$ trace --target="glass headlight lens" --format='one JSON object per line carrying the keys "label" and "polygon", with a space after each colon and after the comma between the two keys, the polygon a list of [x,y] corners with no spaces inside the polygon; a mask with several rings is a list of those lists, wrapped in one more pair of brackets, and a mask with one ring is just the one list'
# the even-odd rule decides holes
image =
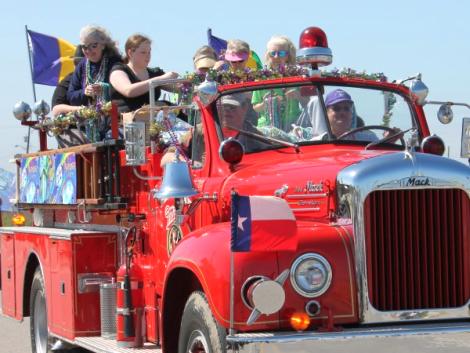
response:
{"label": "glass headlight lens", "polygon": [[291,284],[296,291],[303,296],[310,298],[319,296],[325,292],[330,286],[332,278],[332,272],[331,267],[327,260],[320,255],[312,253],[308,253],[301,256],[294,261],[291,269],[290,276]]}

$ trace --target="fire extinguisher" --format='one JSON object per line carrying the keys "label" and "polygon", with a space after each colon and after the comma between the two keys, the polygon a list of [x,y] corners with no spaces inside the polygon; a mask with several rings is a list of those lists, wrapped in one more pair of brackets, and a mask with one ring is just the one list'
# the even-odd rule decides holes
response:
{"label": "fire extinguisher", "polygon": [[131,244],[127,247],[125,263],[118,269],[117,276],[118,287],[117,294],[117,326],[117,342],[118,346],[128,348],[137,348],[143,346],[143,310],[144,306],[142,274],[140,267],[132,263],[133,248],[135,241],[136,227],[132,227],[129,231],[125,244],[128,244],[127,239],[130,234],[132,234]]}

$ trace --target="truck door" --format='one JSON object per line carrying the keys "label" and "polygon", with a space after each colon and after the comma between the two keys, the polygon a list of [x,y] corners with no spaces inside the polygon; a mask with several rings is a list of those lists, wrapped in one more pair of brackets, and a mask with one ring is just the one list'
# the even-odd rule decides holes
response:
{"label": "truck door", "polygon": [[1,262],[1,278],[2,300],[2,311],[5,316],[15,317],[16,313],[15,282],[15,273],[14,269],[15,261],[15,240],[14,233],[9,233],[5,232],[0,234]]}

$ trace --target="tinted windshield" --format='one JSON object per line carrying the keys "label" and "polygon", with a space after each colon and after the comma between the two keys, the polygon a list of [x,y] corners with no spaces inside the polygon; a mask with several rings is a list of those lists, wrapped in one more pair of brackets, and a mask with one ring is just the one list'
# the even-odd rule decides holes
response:
{"label": "tinted windshield", "polygon": [[[223,139],[230,137],[237,138],[244,146],[246,152],[250,152],[281,147],[282,143],[277,142],[273,139],[303,144],[312,143],[326,143],[340,140],[370,143],[396,132],[407,130],[415,126],[410,107],[403,97],[393,92],[360,87],[330,86],[290,86],[255,90],[227,94],[220,97],[216,104]],[[399,140],[393,140],[389,143],[400,144]]]}

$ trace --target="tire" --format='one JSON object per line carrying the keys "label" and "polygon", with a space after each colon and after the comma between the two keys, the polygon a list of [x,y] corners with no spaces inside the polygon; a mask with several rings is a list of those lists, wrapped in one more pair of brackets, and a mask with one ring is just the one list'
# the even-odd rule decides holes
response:
{"label": "tire", "polygon": [[31,288],[30,301],[30,330],[32,353],[51,353],[51,340],[48,332],[47,313],[46,298],[44,286],[44,280],[40,268],[37,268],[34,274]]}
{"label": "tire", "polygon": [[225,339],[226,335],[225,329],[218,324],[213,316],[204,293],[198,291],[191,294],[186,303],[182,317],[179,337],[178,342],[178,353],[192,353],[196,352],[205,353],[226,353],[226,343]]}

